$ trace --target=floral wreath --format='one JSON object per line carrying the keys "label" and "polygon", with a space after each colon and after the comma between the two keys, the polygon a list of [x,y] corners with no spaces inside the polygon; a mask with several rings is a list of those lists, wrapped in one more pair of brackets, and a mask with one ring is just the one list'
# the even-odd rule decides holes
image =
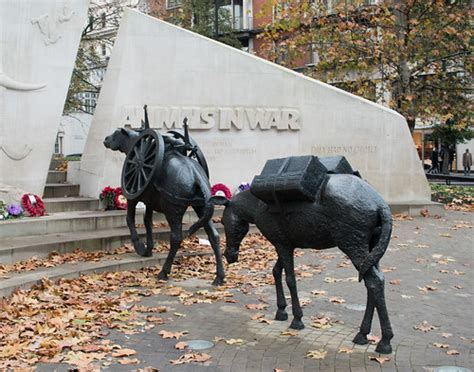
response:
{"label": "floral wreath", "polygon": [[123,210],[127,209],[127,200],[125,196],[123,195],[121,187],[117,187],[114,191],[115,196],[114,199],[114,205],[116,209]]}
{"label": "floral wreath", "polygon": [[225,185],[221,183],[219,183],[214,185],[213,185],[211,189],[211,194],[214,196],[224,196],[227,198],[226,199],[230,200],[232,196],[230,189]]}
{"label": "floral wreath", "polygon": [[242,192],[248,190],[249,190],[251,185],[250,184],[246,182],[242,182],[238,187],[238,192]]}
{"label": "floral wreath", "polygon": [[[43,201],[37,195],[29,194],[24,194],[21,199],[21,203],[23,208],[26,212],[28,216],[33,217],[43,216],[45,213],[45,207]],[[35,202],[31,203],[33,198],[35,199]]]}
{"label": "floral wreath", "polygon": [[106,185],[102,191],[99,196],[99,200],[105,204],[105,209],[109,210],[114,209],[120,209],[122,210],[127,209],[127,198],[123,195],[121,187],[114,188]]}

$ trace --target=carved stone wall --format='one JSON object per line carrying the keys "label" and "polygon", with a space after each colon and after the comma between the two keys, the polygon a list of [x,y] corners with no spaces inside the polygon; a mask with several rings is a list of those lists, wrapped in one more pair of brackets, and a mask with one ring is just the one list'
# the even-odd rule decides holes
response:
{"label": "carved stone wall", "polygon": [[89,0],[1,0],[0,5],[0,183],[17,187],[36,194],[42,195],[55,140],[74,64],[82,29],[85,24]]}
{"label": "carved stone wall", "polygon": [[134,11],[126,11],[120,27],[80,166],[75,175],[81,183],[81,191],[90,196],[97,196],[101,188],[107,185],[119,185],[123,155],[106,149],[102,144],[103,138],[125,123],[139,128],[143,104],[148,104],[151,125],[164,131],[171,127],[180,127],[184,116],[190,120],[191,133],[204,152],[209,164],[212,183],[223,182],[233,189],[243,182],[250,182],[255,174],[259,174],[267,159],[302,154],[327,156],[341,154],[391,203],[429,202],[429,188],[413,142],[404,118],[394,111],[238,50]]}

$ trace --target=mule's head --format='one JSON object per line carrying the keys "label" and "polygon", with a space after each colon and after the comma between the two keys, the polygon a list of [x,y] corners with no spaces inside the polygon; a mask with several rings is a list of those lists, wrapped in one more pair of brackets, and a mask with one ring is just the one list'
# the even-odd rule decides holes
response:
{"label": "mule's head", "polygon": [[132,130],[127,129],[123,128],[118,128],[120,129],[115,130],[112,134],[106,137],[103,142],[104,146],[114,151],[119,151],[127,154],[129,150],[134,137],[135,137],[139,134]]}
{"label": "mule's head", "polygon": [[229,202],[226,207],[223,214],[222,221],[224,227],[226,239],[226,247],[223,254],[229,264],[234,263],[238,261],[240,245],[243,239],[249,231],[249,223],[238,215],[237,210],[233,202]]}

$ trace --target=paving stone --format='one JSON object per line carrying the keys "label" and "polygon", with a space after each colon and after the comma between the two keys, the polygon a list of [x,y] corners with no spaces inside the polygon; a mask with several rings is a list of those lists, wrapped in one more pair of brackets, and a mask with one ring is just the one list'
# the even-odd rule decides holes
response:
{"label": "paving stone", "polygon": [[[347,278],[356,276],[355,269],[337,267],[343,255],[334,248],[323,253],[337,256],[330,260],[323,260],[320,253],[306,249],[303,256],[296,258],[296,264],[319,265],[323,262],[326,267],[322,274],[298,281],[298,290],[313,301],[303,308],[306,328],[293,337],[281,337],[280,332],[287,329],[293,316],[289,307],[290,320],[283,322],[275,322],[268,325],[249,319],[256,312],[245,309],[244,304],[257,302],[259,296],[265,295],[270,306],[264,312],[267,319],[273,319],[275,308],[275,295],[273,286],[264,286],[258,296],[252,294],[245,295],[231,288],[236,304],[215,303],[186,306],[168,296],[158,295],[142,299],[142,304],[168,304],[177,312],[186,313],[188,317],[177,319],[162,329],[189,330],[183,340],[200,339],[213,340],[214,336],[245,339],[247,343],[241,346],[231,345],[220,342],[205,352],[213,356],[208,365],[171,366],[168,361],[183,354],[174,349],[175,341],[163,340],[157,336],[157,328],[129,338],[119,332],[114,333],[114,342],[137,350],[142,366],[153,366],[163,371],[260,371],[272,372],[275,367],[287,372],[316,371],[421,371],[443,365],[457,365],[473,369],[473,350],[471,342],[473,331],[470,314],[472,302],[474,275],[472,268],[473,229],[450,230],[459,220],[473,222],[470,214],[448,212],[445,219],[422,218],[411,221],[395,221],[391,249],[382,260],[381,267],[397,267],[393,271],[385,272],[387,304],[395,335],[392,344],[394,352],[382,366],[368,359],[369,355],[376,356],[375,345],[355,345],[351,342],[359,328],[363,313],[318,298],[310,293],[313,289],[325,289],[329,296],[343,297],[350,304],[366,303],[365,285],[355,282],[324,283],[324,277]],[[332,319],[344,322],[327,329],[311,328],[311,315],[328,314]],[[173,283],[191,290],[210,288],[205,281],[188,281],[184,283],[177,281]],[[446,343],[460,352],[460,356],[448,356],[445,351],[434,347],[433,342]],[[327,350],[326,358],[320,361],[305,358],[308,350]],[[412,328],[425,320],[440,328],[424,333]],[[435,278],[442,283],[434,284],[438,289],[426,296],[417,288],[431,283]],[[432,256],[437,254],[454,259],[446,265],[439,264]],[[375,314],[372,333],[380,337],[380,325]],[[351,354],[337,353],[342,346],[354,349]],[[388,284],[391,279],[401,279],[400,285]],[[448,232],[453,238],[441,238],[439,234]],[[442,332],[454,334],[449,339],[442,338]],[[123,370],[114,363],[108,370]],[[418,257],[428,261],[424,265],[416,262]],[[430,248],[416,248],[417,244],[427,244]],[[439,269],[448,269],[450,274],[440,274]],[[463,271],[464,275],[453,275],[454,270]],[[456,290],[453,285],[461,285],[464,289]]]}

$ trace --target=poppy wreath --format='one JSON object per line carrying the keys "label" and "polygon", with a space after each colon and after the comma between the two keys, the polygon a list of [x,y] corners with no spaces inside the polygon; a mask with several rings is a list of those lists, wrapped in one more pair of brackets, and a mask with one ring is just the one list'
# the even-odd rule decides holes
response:
{"label": "poppy wreath", "polygon": [[114,199],[114,205],[115,209],[123,210],[127,209],[127,200],[125,196],[123,195],[121,187],[117,187],[114,191],[115,196]]}
{"label": "poppy wreath", "polygon": [[[32,217],[36,217],[43,216],[45,213],[45,209],[43,201],[36,195],[28,194],[24,194],[21,199],[21,203],[23,208],[26,212],[28,216]],[[36,201],[35,203],[31,203],[30,196],[33,196]]]}
{"label": "poppy wreath", "polygon": [[211,189],[211,193],[214,197],[214,195],[220,196],[224,196],[227,198],[226,199],[230,200],[232,196],[230,189],[225,185],[221,183],[219,183],[214,185],[213,185]]}

